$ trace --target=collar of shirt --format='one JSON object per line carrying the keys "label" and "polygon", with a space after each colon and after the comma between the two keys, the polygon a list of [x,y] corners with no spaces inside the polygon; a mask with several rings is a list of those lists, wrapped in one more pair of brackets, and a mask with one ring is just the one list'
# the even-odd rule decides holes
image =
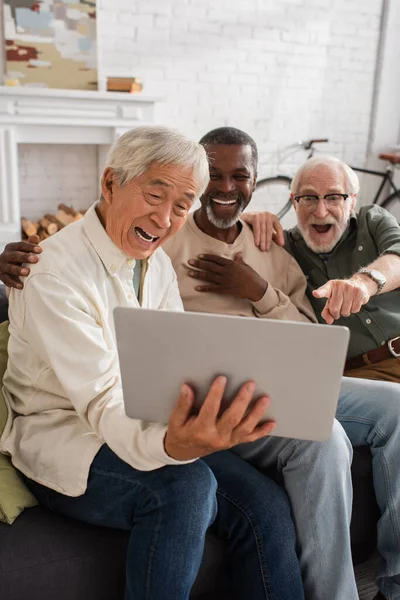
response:
{"label": "collar of shirt", "polygon": [[[97,214],[96,209],[99,203],[94,203],[87,211],[84,216],[84,226],[86,233],[96,252],[110,275],[114,277],[120,272],[122,268],[126,267],[133,271],[137,261],[133,258],[125,254],[111,239],[104,228]],[[152,258],[152,256],[148,260],[149,264]]]}

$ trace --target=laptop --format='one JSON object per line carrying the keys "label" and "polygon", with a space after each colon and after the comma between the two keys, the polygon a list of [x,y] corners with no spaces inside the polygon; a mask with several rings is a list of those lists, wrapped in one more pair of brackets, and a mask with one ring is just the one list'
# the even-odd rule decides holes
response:
{"label": "laptop", "polygon": [[273,419],[278,424],[271,435],[318,441],[329,440],[336,410],[349,338],[349,331],[346,327],[199,313],[172,312],[138,308],[117,307],[114,311],[116,335],[126,414],[132,418],[166,423],[179,395],[181,384],[185,382],[194,387],[198,411],[214,378],[219,375],[227,375],[228,382],[223,404],[227,406],[243,382],[251,379],[257,383],[256,398],[265,393],[272,399],[263,420]]}

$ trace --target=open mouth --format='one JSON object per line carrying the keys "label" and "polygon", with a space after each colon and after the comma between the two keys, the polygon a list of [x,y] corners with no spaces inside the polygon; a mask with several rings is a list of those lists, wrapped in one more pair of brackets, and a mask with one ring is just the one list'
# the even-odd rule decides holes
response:
{"label": "open mouth", "polygon": [[239,202],[238,198],[230,199],[225,199],[218,197],[211,199],[211,203],[213,210],[214,214],[221,218],[228,218],[237,212],[239,206]]}
{"label": "open mouth", "polygon": [[159,240],[159,238],[160,237],[151,235],[150,233],[139,227],[135,227],[134,230],[136,237],[142,241],[143,241],[149,244],[152,244]]}
{"label": "open mouth", "polygon": [[217,204],[220,205],[225,206],[229,206],[234,205],[237,201],[237,199],[229,200],[224,200],[216,198],[213,198],[212,201]]}
{"label": "open mouth", "polygon": [[332,224],[312,224],[313,229],[318,233],[320,234],[324,234],[328,232],[332,227]]}

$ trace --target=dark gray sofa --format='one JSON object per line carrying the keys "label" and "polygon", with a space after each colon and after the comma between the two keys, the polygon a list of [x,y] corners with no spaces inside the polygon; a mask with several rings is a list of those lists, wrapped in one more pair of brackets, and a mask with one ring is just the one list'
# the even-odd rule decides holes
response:
{"label": "dark gray sofa", "polygon": [[[11,526],[0,523],[0,600],[119,600],[124,598],[124,583],[125,555],[128,538],[127,532],[91,526],[58,516],[39,506],[24,511]],[[353,557],[355,563],[365,560],[374,549],[376,537],[376,522],[378,514],[372,487],[371,457],[368,448],[356,448],[352,469],[354,490],[353,517],[351,526]],[[223,543],[208,533],[202,565],[191,595],[192,600],[229,600],[232,596],[229,586],[226,557]],[[7,319],[7,304],[0,291],[0,320]]]}

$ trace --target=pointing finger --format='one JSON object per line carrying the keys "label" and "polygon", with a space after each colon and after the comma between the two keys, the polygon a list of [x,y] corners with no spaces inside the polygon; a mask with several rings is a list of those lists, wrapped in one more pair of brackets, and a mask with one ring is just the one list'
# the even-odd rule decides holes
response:
{"label": "pointing finger", "polygon": [[332,287],[330,281],[312,292],[313,296],[317,298],[322,298],[324,297],[329,298],[331,294]]}

